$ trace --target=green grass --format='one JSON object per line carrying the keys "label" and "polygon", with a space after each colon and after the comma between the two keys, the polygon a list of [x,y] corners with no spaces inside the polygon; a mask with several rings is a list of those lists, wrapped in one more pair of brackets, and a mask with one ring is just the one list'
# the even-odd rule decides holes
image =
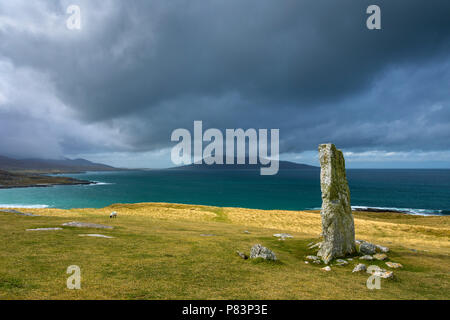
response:
{"label": "green grass", "polygon": [[[405,268],[395,271],[395,280],[382,280],[382,290],[368,290],[366,286],[367,273],[353,274],[352,269],[358,263],[373,264],[388,269],[383,262],[352,261],[346,266],[332,266],[332,272],[321,271],[324,265],[304,264],[305,256],[316,252],[307,248],[307,244],[317,240],[315,233],[300,232],[256,226],[261,213],[256,213],[249,222],[237,222],[231,218],[229,209],[208,207],[158,204],[140,204],[136,205],[116,205],[106,209],[88,209],[67,211],[47,209],[25,211],[41,214],[41,217],[26,217],[8,213],[0,213],[0,299],[450,299],[450,260],[447,250],[439,246],[433,247],[428,251],[412,252],[409,247],[396,243],[391,246],[390,261],[402,263]],[[56,227],[68,221],[79,221],[113,225],[113,230],[66,228],[62,231],[26,232],[28,228]],[[275,251],[279,261],[273,262],[256,259],[243,260],[236,254],[236,250],[249,254],[251,246],[259,243]],[[80,265],[82,275],[81,290],[70,290],[66,288],[66,268],[71,265]],[[427,234],[427,244],[450,240],[442,236],[442,222],[432,224],[427,219],[424,225],[435,227],[435,233]],[[356,227],[386,222],[387,217],[379,221],[366,215],[361,220],[355,219]],[[397,217],[392,228],[385,231],[385,240],[394,235],[396,228],[410,223]],[[294,235],[294,239],[280,241],[271,235],[285,230]],[[86,233],[98,233],[115,237],[111,239],[79,237]],[[108,213],[113,210],[120,212],[118,219],[108,219]],[[416,229],[402,231],[413,239]],[[318,221],[317,216],[311,214],[311,221]],[[306,217],[296,224],[307,223]],[[202,237],[201,234],[215,234],[210,237]],[[415,221],[414,228],[423,226]],[[245,234],[243,230],[249,230],[251,234]]]}

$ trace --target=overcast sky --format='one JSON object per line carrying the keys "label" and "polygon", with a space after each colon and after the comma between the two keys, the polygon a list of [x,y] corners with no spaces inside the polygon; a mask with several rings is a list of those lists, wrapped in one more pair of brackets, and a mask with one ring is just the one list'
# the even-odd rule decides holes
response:
{"label": "overcast sky", "polygon": [[[193,120],[203,120],[204,128],[279,128],[281,158],[316,165],[318,143],[332,142],[344,150],[349,167],[450,167],[450,0],[406,0],[345,0],[335,1],[313,0],[136,0],[130,1],[100,0],[38,1],[0,1],[0,154],[17,158],[32,157],[52,158],[79,157],[123,167],[170,167],[171,132],[178,128],[193,129]],[[82,30],[68,30],[66,8],[72,4],[81,6]],[[368,30],[366,8],[372,4],[380,5],[382,30]]]}

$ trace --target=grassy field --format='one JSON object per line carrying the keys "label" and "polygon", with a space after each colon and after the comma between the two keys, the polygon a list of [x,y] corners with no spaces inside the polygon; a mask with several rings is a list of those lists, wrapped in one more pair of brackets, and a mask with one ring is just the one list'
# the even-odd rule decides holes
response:
{"label": "grassy field", "polygon": [[[41,215],[37,217],[22,216],[12,213],[0,213],[0,299],[450,299],[450,217],[425,217],[391,213],[355,213],[356,238],[390,247],[389,260],[403,264],[404,268],[395,271],[395,280],[382,280],[380,291],[366,288],[367,273],[351,273],[357,259],[342,267],[333,266],[331,272],[321,271],[322,265],[304,264],[305,256],[316,252],[306,249],[309,243],[318,241],[320,230],[320,215],[316,212],[272,211],[169,204],[114,205],[103,209],[23,209],[19,211]],[[279,261],[242,260],[236,253],[236,249],[249,254],[251,246],[259,243],[275,251]],[[25,231],[30,228],[58,227],[69,221],[91,222],[115,226],[113,230],[88,229],[65,227],[59,231]],[[81,290],[66,289],[66,268],[71,265],[78,265],[81,269]],[[115,237],[111,239],[82,237],[78,234],[97,233]],[[291,233],[295,238],[280,241],[272,235],[281,232]],[[109,219],[110,211],[118,211],[118,219]],[[387,269],[383,262],[366,263],[375,264]],[[206,237],[201,234],[216,235]]]}

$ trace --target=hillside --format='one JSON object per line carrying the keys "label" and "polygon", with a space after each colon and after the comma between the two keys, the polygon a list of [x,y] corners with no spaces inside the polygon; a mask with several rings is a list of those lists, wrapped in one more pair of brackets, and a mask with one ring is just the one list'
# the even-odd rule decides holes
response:
{"label": "hillside", "polygon": [[[216,164],[210,165],[205,164],[204,161],[200,164],[193,164],[176,167],[171,168],[171,170],[225,170],[258,170],[262,167],[267,167],[260,164],[250,164],[247,157],[244,164],[236,164],[237,160],[235,158],[235,164],[229,165],[225,164],[221,165]],[[279,161],[279,170],[319,170],[320,168],[314,166],[303,164],[287,161]]]}
{"label": "hillside", "polygon": [[70,185],[91,184],[91,182],[83,180],[79,180],[71,178],[65,177],[57,177],[34,174],[28,174],[14,173],[0,170],[0,189],[11,188],[36,187],[46,187],[54,185]]}
{"label": "hillside", "polygon": [[11,172],[34,173],[70,173],[90,171],[110,171],[121,170],[110,166],[98,163],[94,163],[84,159],[64,159],[60,160],[44,159],[15,159],[3,156],[0,156],[0,170],[10,171]]}

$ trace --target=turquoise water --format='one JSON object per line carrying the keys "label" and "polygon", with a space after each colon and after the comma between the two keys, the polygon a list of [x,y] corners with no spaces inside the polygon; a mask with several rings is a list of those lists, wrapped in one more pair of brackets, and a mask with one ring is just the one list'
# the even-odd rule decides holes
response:
{"label": "turquoise water", "polygon": [[[76,178],[102,182],[96,185],[66,186],[58,186],[46,188],[0,189],[0,207],[11,206],[28,207],[44,207],[71,208],[86,207],[99,208],[115,203],[164,202],[269,209],[277,209],[296,210],[318,208],[321,204],[319,170],[285,170],[274,176],[259,176],[259,170],[241,170],[237,171],[225,170],[185,171],[169,170],[149,171],[95,172],[68,175]],[[404,209],[417,214],[450,214],[450,170],[355,170],[347,172],[351,193],[352,205],[356,206]]]}

